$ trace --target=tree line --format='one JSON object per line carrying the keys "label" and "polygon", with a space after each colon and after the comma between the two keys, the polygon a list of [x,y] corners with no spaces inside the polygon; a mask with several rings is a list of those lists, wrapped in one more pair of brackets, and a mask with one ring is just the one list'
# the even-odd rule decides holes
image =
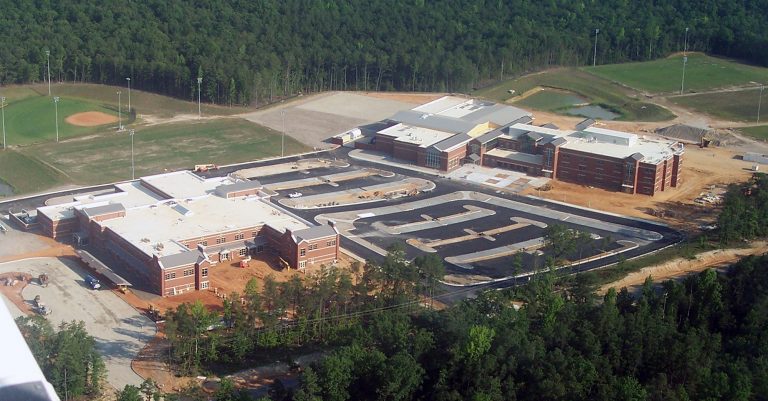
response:
{"label": "tree line", "polygon": [[728,188],[723,200],[723,206],[717,220],[717,232],[722,246],[745,240],[768,236],[768,176],[764,173],[755,173],[748,182],[736,184],[731,184]]}
{"label": "tree line", "polygon": [[202,100],[219,104],[251,104],[303,93],[331,90],[463,91],[506,76],[556,65],[590,65],[596,42],[598,64],[654,59],[683,49],[687,36],[688,49],[741,58],[768,66],[768,9],[759,1],[736,2],[725,0],[647,2],[612,0],[597,2],[552,1],[542,2],[450,0],[361,0],[325,1],[319,0],[212,1],[152,0],[139,2],[82,0],[67,2],[26,2],[0,0],[0,30],[6,39],[0,46],[0,84],[44,82],[49,66],[54,81],[125,85],[129,76],[135,88],[188,99],[196,98],[197,78],[202,77]]}

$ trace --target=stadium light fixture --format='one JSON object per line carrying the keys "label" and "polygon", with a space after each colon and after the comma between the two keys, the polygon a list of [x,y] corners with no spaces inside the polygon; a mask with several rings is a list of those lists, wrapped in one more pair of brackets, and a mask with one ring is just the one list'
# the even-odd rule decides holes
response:
{"label": "stadium light fixture", "polygon": [[689,29],[690,28],[686,27],[685,30],[684,50],[684,55],[687,55],[687,51],[688,45],[687,46],[688,41],[687,40]]}
{"label": "stadium light fixture", "polygon": [[761,103],[764,87],[765,86],[761,84],[760,89],[758,103],[757,118],[757,122],[759,125],[760,119],[760,115]]}
{"label": "stadium light fixture", "polygon": [[681,89],[680,94],[681,96],[684,92],[684,88],[685,70],[688,58],[689,57],[685,56],[683,58],[683,67],[681,85]]}
{"label": "stadium light fixture", "polygon": [[126,79],[128,83],[128,108],[129,114],[131,111],[131,79],[132,78],[128,77]]}
{"label": "stadium light fixture", "polygon": [[5,105],[6,97],[0,97],[0,106],[2,109],[2,119],[3,141],[3,149],[4,151],[7,147],[6,131],[5,124]]}
{"label": "stadium light fixture", "polygon": [[129,134],[130,134],[131,142],[131,162],[132,180],[135,180],[135,172],[134,151],[134,139],[135,131],[134,129],[130,129]]}
{"label": "stadium light fixture", "polygon": [[58,113],[58,104],[60,100],[60,96],[57,96],[53,98],[55,106],[55,117],[56,137],[56,141],[58,144],[59,140],[59,134]]}
{"label": "stadium light fixture", "polygon": [[198,77],[197,79],[198,89],[198,118],[201,118],[201,89],[202,77]]}
{"label": "stadium light fixture", "polygon": [[121,91],[117,91],[118,99],[118,112],[119,120],[118,131],[122,131],[123,129],[121,115]]}
{"label": "stadium light fixture", "polygon": [[50,50],[46,50],[45,53],[46,53],[47,61],[47,71],[48,89],[48,96],[51,96],[51,83],[50,64]]}
{"label": "stadium light fixture", "polygon": [[594,45],[593,62],[593,67],[596,66],[596,57],[597,41],[597,37],[600,30],[596,28],[595,31],[595,41]]}

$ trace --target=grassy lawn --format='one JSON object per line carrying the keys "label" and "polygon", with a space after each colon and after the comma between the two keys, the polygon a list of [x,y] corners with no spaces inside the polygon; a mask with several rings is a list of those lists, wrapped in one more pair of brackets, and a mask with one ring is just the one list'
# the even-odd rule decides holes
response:
{"label": "grassy lawn", "polygon": [[[680,91],[683,65],[682,56],[677,55],[668,58],[645,62],[618,64],[581,68],[583,70],[611,81],[615,81],[636,89],[653,93],[672,93]],[[768,82],[768,69],[740,64],[732,61],[712,57],[701,54],[689,54],[685,72],[685,91],[704,91],[727,87],[749,85],[753,82]]]}
{"label": "grassy lawn", "polygon": [[38,93],[29,86],[9,86],[0,88],[0,96],[6,97],[6,102],[12,102],[20,100],[29,97],[34,96],[38,96]]}
{"label": "grassy lawn", "polygon": [[530,108],[539,110],[554,111],[560,109],[567,108],[579,104],[588,103],[587,99],[581,97],[575,94],[563,91],[548,89],[544,89],[523,99],[515,102],[515,105],[526,108]]}
{"label": "grassy lawn", "polygon": [[67,178],[53,169],[40,162],[33,157],[29,157],[25,155],[12,150],[0,151],[0,181],[4,182],[11,186],[15,193],[28,193],[41,191],[67,182]]}
{"label": "grassy lawn", "polygon": [[[280,156],[281,135],[271,129],[237,118],[224,119],[153,126],[136,132],[134,139],[134,152],[137,177],[167,171],[192,168],[196,164],[210,163],[227,164]],[[74,183],[85,185],[131,179],[131,155],[130,136],[126,133],[109,133],[94,138],[72,139],[56,145],[42,144],[27,147],[22,150],[26,155],[34,155],[67,173]],[[286,135],[285,140],[285,153],[289,155],[310,150],[305,146]]]}
{"label": "grassy lawn", "polygon": [[[182,100],[132,89],[131,94],[131,106],[139,114],[149,114],[164,117],[170,117],[177,114],[197,114],[198,110],[196,99]],[[54,84],[52,92],[57,95],[110,104],[116,109],[118,104],[117,90],[122,91],[122,105],[127,111],[128,99],[128,88],[94,84]],[[204,115],[230,115],[249,111],[244,108],[212,105],[203,103],[201,108]],[[33,85],[28,87],[42,95],[47,95],[47,85]]]}
{"label": "grassy lawn", "polygon": [[[759,89],[749,89],[745,90],[669,97],[668,100],[693,111],[732,121],[756,122],[757,112],[759,96]],[[768,91],[764,91],[763,97],[761,114],[768,119]]]}
{"label": "grassy lawn", "polygon": [[[516,79],[508,80],[493,86],[476,91],[472,94],[499,102],[506,102],[514,96],[508,92],[512,88],[518,95],[537,87],[554,88],[575,93],[591,103],[621,114],[619,120],[638,121],[666,121],[674,118],[673,114],[667,110],[658,106],[640,101],[629,96],[629,90],[602,78],[577,69],[568,68],[548,71],[529,75]],[[542,105],[548,109],[552,105]]]}
{"label": "grassy lawn", "polygon": [[[56,133],[56,127],[55,106],[52,98],[45,96],[30,96],[10,103],[6,106],[5,115],[7,138],[9,145],[24,145],[38,142],[55,141]],[[108,105],[62,96],[58,106],[59,139],[75,136],[82,135],[104,130],[105,126],[93,127],[83,127],[71,125],[65,122],[66,117],[74,114],[87,111],[98,111],[108,114],[117,115],[116,106],[113,110]]]}
{"label": "grassy lawn", "polygon": [[768,140],[768,125],[759,125],[761,126],[743,127],[738,129],[741,133],[764,141]]}

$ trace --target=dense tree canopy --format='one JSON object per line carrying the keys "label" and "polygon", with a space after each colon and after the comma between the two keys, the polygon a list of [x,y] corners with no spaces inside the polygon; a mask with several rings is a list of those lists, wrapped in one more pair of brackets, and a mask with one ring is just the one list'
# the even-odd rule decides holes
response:
{"label": "dense tree canopy", "polygon": [[763,0],[738,2],[729,0],[607,1],[397,0],[354,0],[332,1],[313,0],[213,1],[152,0],[142,1],[22,1],[0,0],[0,30],[4,38],[0,47],[0,84],[42,82],[46,74],[46,50],[50,50],[50,67],[53,80],[121,84],[130,76],[136,88],[187,98],[195,94],[197,76],[203,76],[203,100],[219,103],[248,103],[296,93],[331,89],[418,90],[461,91],[498,77],[553,65],[579,65],[591,63],[597,27],[597,61],[603,63],[653,59],[682,49],[686,31],[689,27],[689,48],[768,64],[768,4]]}

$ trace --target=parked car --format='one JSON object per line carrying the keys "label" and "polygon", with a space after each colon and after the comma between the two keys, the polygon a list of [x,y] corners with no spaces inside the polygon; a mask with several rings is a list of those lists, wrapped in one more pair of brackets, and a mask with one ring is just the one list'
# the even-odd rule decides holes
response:
{"label": "parked car", "polygon": [[95,290],[100,288],[101,286],[100,281],[94,277],[89,275],[87,275],[85,279],[85,281],[91,288]]}
{"label": "parked car", "polygon": [[287,196],[290,198],[297,198],[302,196],[303,194],[300,192],[293,192],[295,193],[291,193]]}

